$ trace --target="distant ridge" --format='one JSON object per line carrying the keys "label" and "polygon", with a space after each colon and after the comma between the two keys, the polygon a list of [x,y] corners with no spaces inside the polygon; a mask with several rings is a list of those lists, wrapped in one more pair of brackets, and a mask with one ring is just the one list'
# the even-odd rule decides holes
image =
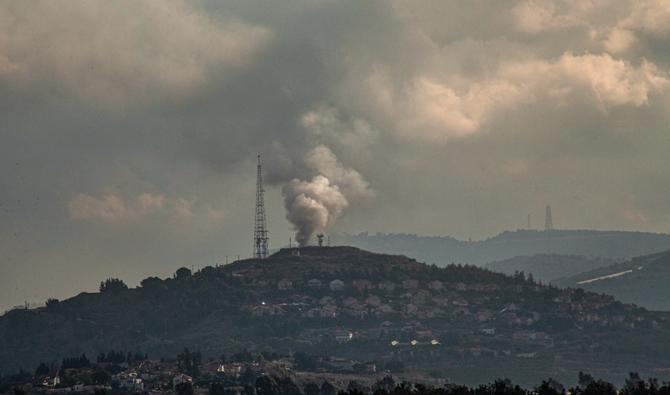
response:
{"label": "distant ridge", "polygon": [[568,278],[558,279],[555,283],[561,286],[579,287],[591,291],[609,294],[627,303],[634,303],[649,309],[670,311],[670,256],[670,251],[637,257],[628,261],[607,266],[584,272]]}
{"label": "distant ridge", "polygon": [[629,259],[633,257],[655,253],[670,249],[670,234],[625,231],[565,230],[538,231],[533,230],[504,231],[495,237],[479,241],[465,241],[446,236],[421,236],[413,234],[375,234],[361,233],[353,235],[344,234],[331,236],[336,243],[356,246],[371,251],[413,256],[422,261],[444,265],[452,262],[479,265],[525,255],[546,254],[579,255],[619,260]]}
{"label": "distant ridge", "polygon": [[596,269],[612,265],[617,262],[611,259],[597,257],[591,258],[579,255],[537,254],[529,256],[521,256],[493,262],[486,264],[485,267],[490,270],[507,274],[512,275],[517,272],[521,272],[532,275],[535,280],[541,281],[547,283],[560,279]]}

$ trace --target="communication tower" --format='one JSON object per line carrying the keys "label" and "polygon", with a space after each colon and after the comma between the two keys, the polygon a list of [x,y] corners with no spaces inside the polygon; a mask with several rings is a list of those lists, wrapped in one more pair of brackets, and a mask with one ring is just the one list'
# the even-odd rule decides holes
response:
{"label": "communication tower", "polygon": [[255,217],[254,224],[253,257],[259,259],[267,258],[268,255],[269,241],[264,202],[264,192],[262,176],[262,167],[260,153],[257,158],[257,179],[256,198]]}

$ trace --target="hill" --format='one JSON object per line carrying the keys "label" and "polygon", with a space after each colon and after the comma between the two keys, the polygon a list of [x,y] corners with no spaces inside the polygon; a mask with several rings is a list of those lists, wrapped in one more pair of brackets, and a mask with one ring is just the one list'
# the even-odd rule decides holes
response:
{"label": "hill", "polygon": [[612,259],[600,258],[596,257],[592,258],[580,255],[537,254],[530,256],[521,256],[499,261],[488,263],[484,267],[493,271],[504,273],[510,275],[520,272],[532,275],[534,279],[543,282],[550,282],[611,265],[615,263]]}
{"label": "hill", "polygon": [[576,289],[566,290],[540,285],[520,276],[512,277],[471,266],[449,265],[443,268],[424,264],[403,256],[376,254],[351,247],[308,248],[283,250],[264,260],[244,260],[220,267],[208,267],[194,274],[184,267],[169,279],[147,278],[138,288],[127,289],[118,281],[106,281],[100,293],[84,293],[43,308],[11,311],[0,318],[0,366],[5,372],[23,367],[31,370],[40,362],[50,362],[82,353],[93,355],[112,349],[172,357],[185,347],[200,350],[205,357],[248,350],[325,356],[340,361],[372,361],[378,366],[401,366],[405,373],[418,372],[468,383],[486,382],[492,377],[507,377],[531,385],[548,376],[570,382],[581,369],[616,381],[632,370],[664,379],[670,367],[670,317],[618,302],[611,297]]}
{"label": "hill", "polygon": [[628,261],[589,271],[573,276],[557,280],[556,283],[563,286],[579,287],[591,291],[613,295],[617,298],[628,303],[633,303],[654,310],[670,310],[670,290],[667,286],[670,282],[670,250],[666,252],[638,257],[632,259]]}
{"label": "hill", "polygon": [[355,235],[335,235],[331,238],[338,244],[345,244],[380,253],[404,254],[429,263],[445,264],[450,262],[483,265],[490,262],[508,259],[519,256],[528,256],[537,254],[581,255],[589,257],[599,257],[618,260],[664,251],[670,249],[670,234],[616,231],[576,230],[554,230],[550,231],[518,230],[504,232],[494,237],[479,241],[464,241],[449,237],[420,236],[412,234],[374,234],[362,233]]}

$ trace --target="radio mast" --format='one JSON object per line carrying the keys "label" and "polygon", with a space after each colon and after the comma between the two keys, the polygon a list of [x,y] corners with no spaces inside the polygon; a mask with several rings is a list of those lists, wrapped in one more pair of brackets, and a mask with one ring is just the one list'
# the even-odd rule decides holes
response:
{"label": "radio mast", "polygon": [[259,153],[258,157],[257,172],[256,201],[254,227],[254,240],[253,257],[259,259],[265,259],[268,255],[268,244],[269,239],[268,234],[264,201],[264,191],[262,177],[262,168],[261,157]]}

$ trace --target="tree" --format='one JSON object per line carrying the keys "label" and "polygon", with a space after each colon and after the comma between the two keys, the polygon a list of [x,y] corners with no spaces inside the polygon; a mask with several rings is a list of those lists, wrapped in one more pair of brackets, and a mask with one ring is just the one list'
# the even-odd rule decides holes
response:
{"label": "tree", "polygon": [[150,277],[143,279],[140,284],[142,288],[148,288],[154,286],[160,285],[162,282],[161,278],[155,277]]}
{"label": "tree", "polygon": [[580,371],[578,374],[578,384],[582,389],[586,388],[589,384],[593,383],[595,380],[592,375]]}
{"label": "tree", "polygon": [[104,281],[100,283],[100,292],[103,293],[111,292],[114,293],[122,291],[128,289],[127,285],[121,280],[117,278],[109,278]]}
{"label": "tree", "polygon": [[335,387],[330,383],[328,381],[324,381],[322,384],[321,389],[321,395],[335,395],[337,391]]}
{"label": "tree", "polygon": [[380,389],[384,391],[389,392],[395,388],[395,381],[392,376],[388,375],[385,376],[380,380],[376,382],[374,387],[377,389]]}
{"label": "tree", "polygon": [[111,382],[111,377],[109,373],[102,369],[98,369],[92,373],[91,378],[93,384],[100,385],[105,385]]}
{"label": "tree", "polygon": [[36,368],[35,375],[36,376],[45,376],[49,374],[50,370],[49,366],[43,362],[39,364],[40,365]]}
{"label": "tree", "polygon": [[175,278],[179,279],[190,278],[192,274],[191,270],[185,267],[180,267],[175,273]]}
{"label": "tree", "polygon": [[223,383],[219,382],[212,382],[209,389],[209,394],[212,395],[224,395],[225,393],[225,388]]}
{"label": "tree", "polygon": [[293,358],[295,367],[297,370],[306,371],[311,371],[315,369],[317,364],[315,358],[311,356],[304,353],[299,352],[294,354]]}
{"label": "tree", "polygon": [[624,386],[619,393],[622,395],[655,395],[658,391],[658,383],[656,379],[651,379],[647,382],[640,378],[639,373],[631,372],[625,382]]}
{"label": "tree", "polygon": [[280,393],[278,385],[274,378],[267,376],[261,376],[256,380],[255,387],[257,395],[277,395]]}
{"label": "tree", "polygon": [[280,393],[283,395],[302,395],[299,388],[293,381],[290,377],[286,377],[279,380],[278,384]]}
{"label": "tree", "polygon": [[353,379],[352,381],[350,381],[348,385],[347,390],[349,394],[366,394],[368,393],[368,389]]}
{"label": "tree", "polygon": [[303,391],[305,395],[320,395],[320,390],[319,386],[315,383],[313,382],[309,382],[303,387]]}
{"label": "tree", "polygon": [[592,382],[586,386],[582,392],[582,395],[617,395],[617,392],[615,388],[611,383],[600,380]]}
{"label": "tree", "polygon": [[550,378],[541,382],[540,386],[535,388],[535,392],[539,395],[561,395],[565,394],[565,390],[564,386],[555,380]]}
{"label": "tree", "polygon": [[61,369],[78,369],[90,366],[90,362],[84,353],[80,357],[76,357],[66,358],[63,359],[61,365]]}
{"label": "tree", "polygon": [[241,384],[248,385],[252,385],[256,382],[257,376],[256,374],[251,368],[247,367],[242,374],[239,379]]}
{"label": "tree", "polygon": [[187,374],[194,378],[199,375],[199,368],[201,361],[201,356],[199,352],[190,352],[188,348],[185,348],[183,352],[177,355],[177,363],[179,371],[183,373]]}
{"label": "tree", "polygon": [[59,304],[60,303],[58,299],[54,298],[48,298],[45,304],[47,309],[51,310],[57,307]]}
{"label": "tree", "polygon": [[193,388],[192,384],[188,382],[178,384],[175,388],[176,394],[179,395],[193,395]]}

